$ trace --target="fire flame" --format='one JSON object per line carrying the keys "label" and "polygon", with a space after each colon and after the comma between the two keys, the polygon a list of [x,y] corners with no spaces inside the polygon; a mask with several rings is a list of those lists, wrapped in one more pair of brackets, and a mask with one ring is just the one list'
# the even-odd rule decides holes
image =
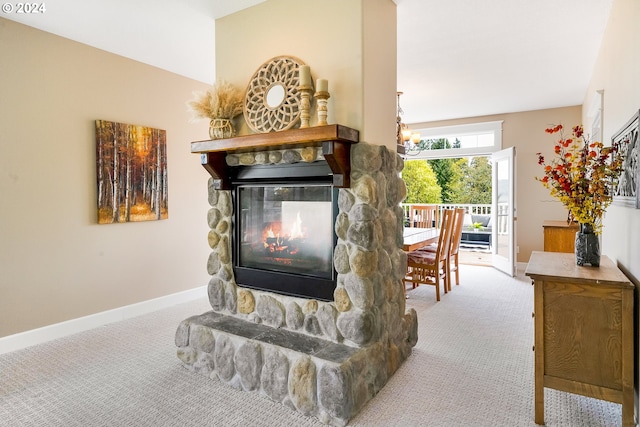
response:
{"label": "fire flame", "polygon": [[[296,218],[290,225],[290,230],[288,234],[284,233],[284,238],[289,239],[303,238],[305,235],[302,226],[302,222],[299,211],[298,213],[297,211]],[[267,230],[266,228],[264,238],[281,238],[281,232],[274,233],[273,228],[273,224]],[[276,226],[276,230],[281,227]]]}

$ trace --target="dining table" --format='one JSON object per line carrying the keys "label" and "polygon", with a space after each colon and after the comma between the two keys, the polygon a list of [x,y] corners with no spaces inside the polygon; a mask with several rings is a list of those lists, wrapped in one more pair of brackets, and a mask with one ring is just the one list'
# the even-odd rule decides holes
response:
{"label": "dining table", "polygon": [[415,250],[433,243],[437,243],[439,236],[439,230],[435,227],[430,228],[408,227],[404,227],[403,232],[403,236],[404,240],[403,245],[403,250],[407,252]]}

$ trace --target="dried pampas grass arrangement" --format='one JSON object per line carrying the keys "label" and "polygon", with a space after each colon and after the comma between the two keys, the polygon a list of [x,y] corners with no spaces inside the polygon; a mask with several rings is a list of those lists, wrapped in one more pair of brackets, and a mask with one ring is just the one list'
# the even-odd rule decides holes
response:
{"label": "dried pampas grass arrangement", "polygon": [[194,119],[206,118],[211,120],[216,119],[230,119],[243,113],[243,95],[240,90],[224,80],[218,80],[213,87],[205,92],[194,92],[194,99],[187,102],[187,106],[194,116]]}

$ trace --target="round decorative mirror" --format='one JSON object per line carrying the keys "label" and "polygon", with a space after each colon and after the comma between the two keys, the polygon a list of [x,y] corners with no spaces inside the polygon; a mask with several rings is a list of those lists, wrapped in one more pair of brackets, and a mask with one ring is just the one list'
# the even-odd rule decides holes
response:
{"label": "round decorative mirror", "polygon": [[276,109],[282,104],[285,99],[285,88],[279,83],[273,83],[267,90],[265,100],[267,106],[272,109]]}
{"label": "round decorative mirror", "polygon": [[297,58],[285,56],[280,56],[271,59],[260,66],[251,79],[247,88],[245,100],[244,116],[247,124],[254,132],[261,133],[286,130],[294,126],[300,117],[300,95],[298,91],[299,81],[299,67],[305,64]]}

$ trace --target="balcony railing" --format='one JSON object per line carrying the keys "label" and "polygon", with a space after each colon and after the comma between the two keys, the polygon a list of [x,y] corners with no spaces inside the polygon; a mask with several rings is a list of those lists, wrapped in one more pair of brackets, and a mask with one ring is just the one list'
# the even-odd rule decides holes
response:
{"label": "balcony railing", "polygon": [[407,222],[410,215],[410,206],[437,206],[437,219],[441,218],[441,213],[443,209],[465,208],[465,213],[472,215],[491,215],[492,205],[490,204],[418,204],[415,203],[411,204],[401,204],[404,213],[404,217]]}
{"label": "balcony railing", "polygon": [[[434,223],[435,227],[439,227],[439,220],[442,216],[442,209],[462,208],[465,209],[466,216],[462,234],[462,248],[467,247],[481,247],[490,248],[492,244],[491,237],[492,224],[490,220],[492,209],[492,204],[400,204],[403,210],[405,221],[405,226],[409,226],[410,218],[415,218],[416,210],[413,217],[410,209],[418,207],[435,207],[436,213]],[[507,229],[506,226],[505,217],[499,215],[497,231],[498,235],[505,234]],[[481,225],[475,226],[473,222],[481,222]]]}

